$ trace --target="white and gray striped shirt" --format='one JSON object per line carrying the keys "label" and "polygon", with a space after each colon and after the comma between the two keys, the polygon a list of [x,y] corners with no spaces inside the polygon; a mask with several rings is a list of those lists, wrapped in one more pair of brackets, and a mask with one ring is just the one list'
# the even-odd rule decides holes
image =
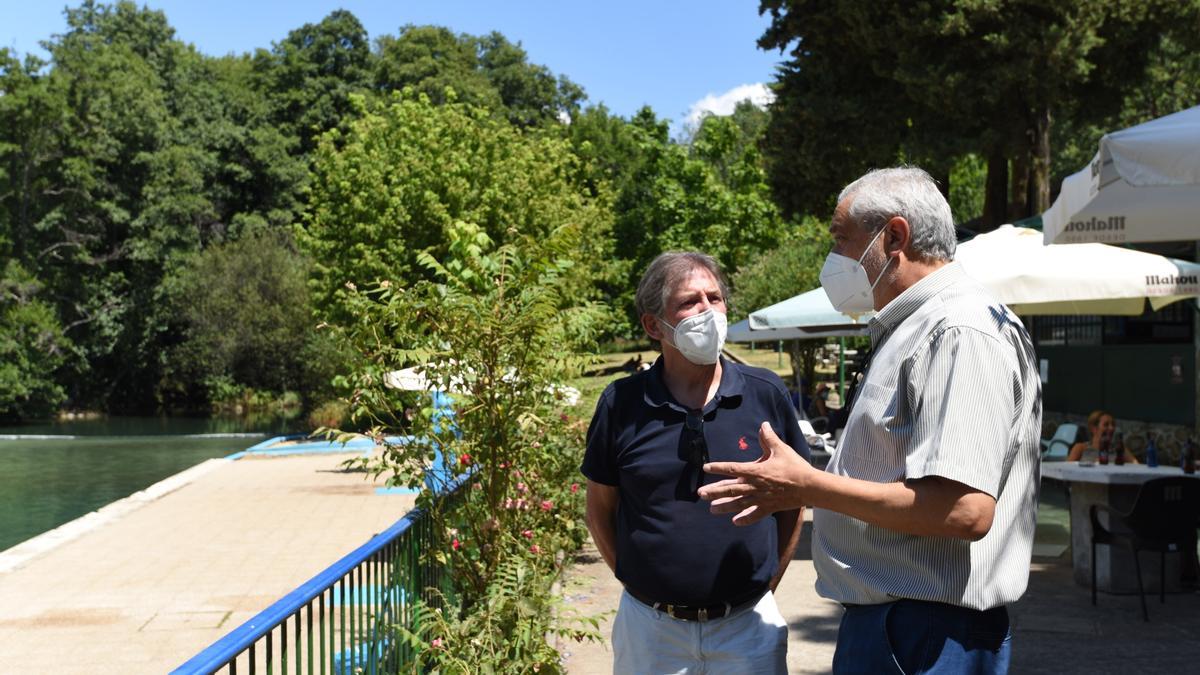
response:
{"label": "white and gray striped shirt", "polygon": [[981,541],[903,534],[825,509],[814,509],[813,557],[818,575],[818,594],[848,604],[879,604],[901,597],[934,601],[983,610],[1017,601],[1027,586],[1035,526],[1040,468],[1041,387],[1032,344],[1020,320],[952,262],[905,290],[871,320],[872,359],[854,400],[845,432],[826,471],[869,481],[888,482],[938,476],[957,481],[997,498],[992,528]]}

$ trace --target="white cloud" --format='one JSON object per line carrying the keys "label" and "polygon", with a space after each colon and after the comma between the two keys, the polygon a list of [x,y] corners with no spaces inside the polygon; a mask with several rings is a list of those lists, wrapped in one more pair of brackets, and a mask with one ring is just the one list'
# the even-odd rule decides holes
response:
{"label": "white cloud", "polygon": [[763,83],[740,85],[721,94],[709,94],[700,100],[692,104],[684,120],[684,125],[689,128],[694,128],[705,113],[709,113],[720,116],[732,114],[737,103],[749,99],[760,108],[765,108],[774,98],[774,93]]}

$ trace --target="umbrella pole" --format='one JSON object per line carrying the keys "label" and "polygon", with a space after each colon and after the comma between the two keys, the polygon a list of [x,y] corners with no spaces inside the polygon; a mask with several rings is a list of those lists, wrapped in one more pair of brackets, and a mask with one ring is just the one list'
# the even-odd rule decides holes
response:
{"label": "umbrella pole", "polygon": [[[1200,440],[1200,299],[1193,299],[1193,332],[1194,354],[1192,375],[1194,383],[1194,413],[1193,426],[1196,437]],[[1195,260],[1200,263],[1200,239],[1195,244]]]}
{"label": "umbrella pole", "polygon": [[839,337],[838,379],[839,385],[839,400],[841,405],[845,406],[845,337]]}

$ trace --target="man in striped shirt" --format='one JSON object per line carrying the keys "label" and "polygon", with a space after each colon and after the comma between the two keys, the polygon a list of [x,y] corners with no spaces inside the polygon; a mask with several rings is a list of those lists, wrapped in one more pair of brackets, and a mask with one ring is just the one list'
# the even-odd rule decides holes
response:
{"label": "man in striped shirt", "polygon": [[1037,506],[1041,394],[1032,342],[1019,320],[953,263],[955,237],[950,209],[931,178],[917,168],[873,170],[843,190],[830,227],[835,243],[821,280],[835,307],[876,310],[870,322],[872,357],[850,408],[845,432],[825,472],[818,471],[792,453],[765,422],[760,431],[763,459],[753,464],[710,463],[705,471],[733,477],[700,489],[715,513],[733,513],[736,524],[750,524],[777,510],[814,505],[813,555],[819,594],[845,605],[833,667],[836,672],[922,672],[938,667],[953,672],[1006,672],[1011,638],[1006,607],[1022,595],[1027,585]]}

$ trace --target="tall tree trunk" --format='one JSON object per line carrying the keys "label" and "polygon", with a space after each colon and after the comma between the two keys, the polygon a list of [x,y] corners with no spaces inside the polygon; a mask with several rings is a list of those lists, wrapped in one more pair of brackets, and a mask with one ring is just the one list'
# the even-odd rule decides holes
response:
{"label": "tall tree trunk", "polygon": [[1033,132],[1030,174],[1030,215],[1042,213],[1050,207],[1050,133],[1052,120],[1049,106],[1045,105],[1035,116]]}
{"label": "tall tree trunk", "polygon": [[1030,170],[1030,157],[1028,151],[1021,151],[1013,158],[1010,197],[1008,212],[1008,222],[1013,222],[1029,216],[1028,205]]}
{"label": "tall tree trunk", "polygon": [[986,232],[994,229],[1004,222],[1006,213],[1008,198],[1008,160],[1003,150],[997,146],[988,150],[987,172],[984,207],[980,227],[980,232]]}

